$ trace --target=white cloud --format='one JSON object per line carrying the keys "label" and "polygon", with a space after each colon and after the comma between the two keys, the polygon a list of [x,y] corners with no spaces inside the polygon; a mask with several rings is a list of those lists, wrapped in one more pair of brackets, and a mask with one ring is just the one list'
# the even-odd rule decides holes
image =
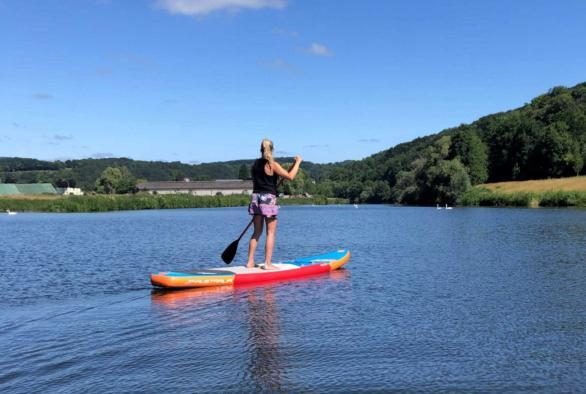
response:
{"label": "white cloud", "polygon": [[176,14],[192,16],[200,16],[208,14],[212,12],[224,10],[229,10],[233,11],[241,9],[251,9],[274,8],[279,9],[284,8],[287,4],[286,0],[156,0],[156,5],[172,14]]}
{"label": "white cloud", "polygon": [[306,50],[310,53],[317,56],[332,56],[333,54],[331,50],[324,45],[319,43],[312,43],[308,49]]}

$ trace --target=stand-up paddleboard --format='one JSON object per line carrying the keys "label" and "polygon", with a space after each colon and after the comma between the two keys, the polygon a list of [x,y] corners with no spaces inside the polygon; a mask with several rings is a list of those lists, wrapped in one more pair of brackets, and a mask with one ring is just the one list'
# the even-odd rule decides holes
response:
{"label": "stand-up paddleboard", "polygon": [[192,272],[161,272],[151,275],[151,282],[154,286],[168,288],[186,288],[216,286],[236,285],[275,280],[280,280],[327,272],[338,269],[348,262],[350,255],[349,250],[343,249],[323,254],[279,263],[271,264],[278,269],[265,270],[263,265],[250,269],[243,266],[197,270]]}

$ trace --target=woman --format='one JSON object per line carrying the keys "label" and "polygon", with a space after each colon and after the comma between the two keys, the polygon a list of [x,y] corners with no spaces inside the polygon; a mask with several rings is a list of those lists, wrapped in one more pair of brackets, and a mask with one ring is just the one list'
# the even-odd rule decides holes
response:
{"label": "woman", "polygon": [[256,160],[252,165],[251,172],[253,183],[253,193],[251,197],[251,202],[249,206],[249,214],[254,215],[254,232],[250,240],[248,257],[247,268],[255,268],[254,257],[257,245],[263,230],[263,226],[266,222],[267,235],[265,249],[265,255],[264,270],[279,269],[271,265],[276,233],[278,209],[277,202],[277,183],[279,177],[289,180],[293,180],[297,175],[302,160],[300,156],[296,156],[294,163],[289,171],[282,168],[280,164],[273,159],[273,143],[268,139],[263,139],[260,150],[263,157]]}

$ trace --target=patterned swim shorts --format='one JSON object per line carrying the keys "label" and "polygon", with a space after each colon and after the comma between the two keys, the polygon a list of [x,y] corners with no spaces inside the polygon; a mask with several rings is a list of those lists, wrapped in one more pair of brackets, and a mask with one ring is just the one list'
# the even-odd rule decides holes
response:
{"label": "patterned swim shorts", "polygon": [[277,204],[277,198],[275,195],[267,193],[253,193],[251,196],[251,201],[248,210],[250,215],[260,215],[268,217],[277,217],[279,208]]}

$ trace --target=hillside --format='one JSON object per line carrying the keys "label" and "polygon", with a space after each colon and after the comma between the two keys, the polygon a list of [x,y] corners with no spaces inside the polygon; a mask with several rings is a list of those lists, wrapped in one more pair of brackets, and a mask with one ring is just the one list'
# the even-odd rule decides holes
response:
{"label": "hillside", "polygon": [[327,177],[328,186],[334,195],[360,201],[434,205],[438,203],[455,203],[461,195],[473,185],[492,182],[568,177],[582,174],[586,157],[586,82],[571,88],[557,87],[538,97],[520,108],[483,117],[470,124],[465,124],[402,144],[376,154],[359,162],[352,162],[330,168]]}

